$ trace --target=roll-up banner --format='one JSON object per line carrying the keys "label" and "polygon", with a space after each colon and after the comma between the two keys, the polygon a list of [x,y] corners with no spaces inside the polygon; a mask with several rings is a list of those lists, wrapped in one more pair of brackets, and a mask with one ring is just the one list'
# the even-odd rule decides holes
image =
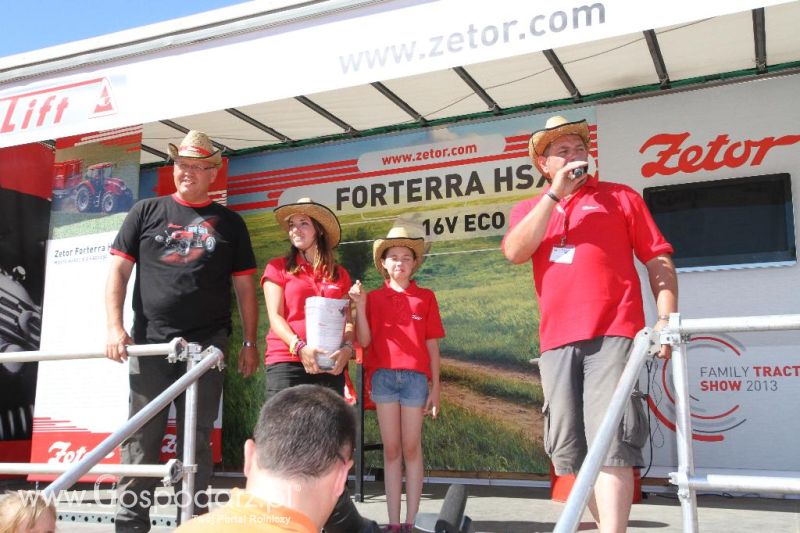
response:
{"label": "roll-up banner", "polygon": [[[52,168],[52,207],[50,237],[47,249],[47,264],[41,350],[46,351],[103,350],[105,345],[105,326],[104,289],[110,263],[110,246],[125,215],[139,195],[139,166],[141,138],[141,126],[58,139],[56,145],[55,162]],[[76,463],[101,441],[124,424],[128,417],[128,364],[118,364],[105,359],[41,362],[33,423],[32,463]],[[175,417],[173,411],[162,446],[164,458],[175,454]],[[220,460],[220,437],[221,419],[217,419],[214,433],[216,459]],[[131,324],[131,282],[126,303],[125,318],[128,329]],[[119,448],[102,461],[115,464],[120,461]],[[36,479],[52,479],[54,476],[35,476]]]}
{"label": "roll-up banner", "polygon": [[[0,355],[13,352],[38,350],[40,344],[45,267],[45,251],[48,235],[50,211],[50,197],[54,151],[44,144],[34,143],[0,150]],[[0,363],[0,456],[6,462],[27,462],[30,457],[38,363]]]}

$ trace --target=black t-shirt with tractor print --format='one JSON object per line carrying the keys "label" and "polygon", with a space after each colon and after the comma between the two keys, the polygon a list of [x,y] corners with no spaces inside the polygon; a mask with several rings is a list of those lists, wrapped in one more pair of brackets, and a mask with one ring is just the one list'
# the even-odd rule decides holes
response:
{"label": "black t-shirt with tractor print", "polygon": [[255,259],[246,225],[238,214],[214,202],[200,205],[188,204],[173,195],[139,201],[132,208],[125,219],[112,246],[112,252],[136,263],[133,301],[134,325],[131,337],[137,343],[162,343],[179,336],[194,342],[203,341],[216,332],[231,328],[231,276],[255,272]]}

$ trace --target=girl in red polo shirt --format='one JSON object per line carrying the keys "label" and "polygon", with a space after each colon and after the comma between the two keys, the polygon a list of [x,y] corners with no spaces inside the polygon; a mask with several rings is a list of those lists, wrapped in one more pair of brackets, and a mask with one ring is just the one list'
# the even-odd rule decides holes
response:
{"label": "girl in red polo shirt", "polygon": [[273,259],[267,264],[261,279],[270,326],[265,359],[266,369],[266,394],[267,400],[282,390],[300,384],[315,384],[325,386],[342,395],[345,384],[343,371],[353,354],[353,328],[348,315],[343,347],[329,355],[336,363],[332,370],[320,370],[316,357],[326,353],[322,350],[306,344],[305,302],[308,297],[319,296],[337,299],[346,298],[351,285],[351,280],[346,270],[334,261],[333,250],[339,243],[341,231],[337,216],[325,206],[304,198],[295,203],[281,206],[274,211],[278,224],[288,233],[290,247],[286,256]]}
{"label": "girl in red polo shirt", "polygon": [[[445,337],[435,295],[431,290],[420,287],[411,278],[422,263],[425,247],[424,238],[412,238],[405,227],[396,225],[385,238],[374,241],[373,254],[375,266],[387,279],[383,287],[365,294],[359,281],[350,289],[350,296],[356,306],[356,323],[359,343],[369,349],[364,363],[371,375],[371,397],[376,407],[383,447],[385,487],[390,525],[388,531],[412,531],[423,488],[423,464],[421,435],[423,418],[426,413],[435,418],[439,410],[440,392],[438,339]],[[406,524],[399,525],[404,461],[406,469]]]}

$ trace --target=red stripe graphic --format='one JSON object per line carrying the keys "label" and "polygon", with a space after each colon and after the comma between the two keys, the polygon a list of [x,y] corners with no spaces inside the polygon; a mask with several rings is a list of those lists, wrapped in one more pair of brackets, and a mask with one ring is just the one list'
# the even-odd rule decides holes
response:
{"label": "red stripe graphic", "polygon": [[[283,175],[270,178],[256,179],[247,182],[229,183],[229,189],[233,191],[240,188],[249,187],[261,184],[272,183],[280,181],[286,181],[290,182],[305,178],[311,178],[330,175],[335,175],[358,171],[357,167],[352,166],[342,168],[333,170],[327,170],[295,174],[290,177]],[[236,194],[234,191],[232,194]]]}
{"label": "red stripe graphic", "polygon": [[527,142],[522,144],[508,144],[503,152],[521,151],[525,151],[526,155],[528,152],[528,146]]}
{"label": "red stripe graphic", "polygon": [[343,166],[356,167],[358,161],[354,159],[348,160],[296,167],[259,172],[234,176],[229,176],[229,182],[244,181],[254,178],[271,176],[288,175],[330,168],[335,168]]}
{"label": "red stripe graphic", "polygon": [[[520,152],[515,152],[456,161],[444,162],[407,167],[400,169],[388,169],[342,175],[333,178],[328,175],[323,179],[299,180],[291,183],[292,187],[312,185],[382,176],[386,175],[401,174],[419,171],[450,167],[473,163],[478,163],[511,159],[528,155]],[[278,184],[264,185],[257,187],[250,187],[229,192],[230,196],[277,190],[285,190],[287,184],[283,182]],[[243,210],[243,203],[231,207],[236,210]]]}
{"label": "red stripe graphic", "polygon": [[228,207],[235,211],[241,211],[258,209],[275,208],[278,204],[278,200],[270,200],[268,201],[256,202],[244,203],[231,206]]}
{"label": "red stripe graphic", "polygon": [[76,432],[83,432],[88,431],[88,429],[73,425],[71,420],[58,420],[45,417],[40,418],[35,416],[33,423],[33,427],[34,431],[53,432],[53,431]]}
{"label": "red stripe graphic", "polygon": [[[397,175],[421,171],[471,164],[505,160],[528,156],[528,147],[529,133],[505,137],[506,145],[502,153],[486,156],[447,161],[397,168],[389,168],[360,173],[357,166],[358,160],[354,159],[251,173],[228,177],[229,197],[258,193],[266,193],[267,200],[235,204],[230,206],[234,211],[242,211],[275,207],[278,199],[285,190],[291,188],[390,175]],[[596,140],[596,125],[589,125],[590,137]],[[596,148],[592,148],[591,153],[596,159]]]}
{"label": "red stripe graphic", "polygon": [[99,143],[105,145],[128,144],[137,144],[141,143],[141,126],[133,128],[124,128],[99,132],[94,132],[59,138],[56,142],[56,148],[60,150],[86,144]]}

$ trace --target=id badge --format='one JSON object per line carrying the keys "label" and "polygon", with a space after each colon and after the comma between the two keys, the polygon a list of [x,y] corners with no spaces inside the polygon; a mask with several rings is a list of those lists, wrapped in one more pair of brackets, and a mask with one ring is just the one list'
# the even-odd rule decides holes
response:
{"label": "id badge", "polygon": [[574,259],[575,251],[575,245],[565,245],[563,246],[554,246],[551,253],[550,258],[551,263],[572,264]]}

